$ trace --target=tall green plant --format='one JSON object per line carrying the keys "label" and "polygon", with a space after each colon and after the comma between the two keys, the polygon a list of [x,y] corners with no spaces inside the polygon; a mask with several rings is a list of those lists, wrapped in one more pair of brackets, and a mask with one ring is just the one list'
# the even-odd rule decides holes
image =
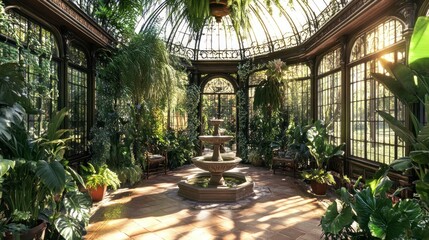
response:
{"label": "tall green plant", "polygon": [[[67,162],[64,158],[65,145],[68,138],[64,136],[69,130],[60,129],[61,124],[68,113],[67,109],[63,109],[53,116],[45,132],[39,138],[33,139],[26,129],[25,116],[26,112],[20,104],[27,105],[29,101],[26,95],[22,93],[26,86],[23,76],[16,64],[0,65],[0,84],[6,84],[0,88],[0,154],[11,160],[6,161],[2,159],[1,168],[8,168],[6,172],[2,169],[2,190],[4,197],[0,199],[0,211],[6,216],[0,223],[1,232],[8,231],[12,232],[25,230],[29,227],[35,226],[38,219],[44,218],[52,223],[50,230],[56,235],[60,234],[67,239],[76,239],[81,238],[85,227],[88,223],[91,201],[77,190],[77,183],[84,184],[82,179],[74,170],[69,167]],[[67,204],[71,201],[79,201],[77,205]],[[62,224],[64,221],[71,224]]]}
{"label": "tall green plant", "polygon": [[409,65],[398,63],[393,63],[383,60],[379,60],[389,75],[374,73],[371,75],[387,88],[406,106],[411,110],[409,115],[413,126],[411,130],[406,126],[388,113],[381,111],[377,111],[380,116],[387,122],[392,129],[407,145],[411,146],[412,150],[409,156],[394,160],[391,165],[395,170],[402,171],[413,170],[419,179],[415,182],[416,190],[422,200],[429,206],[429,124],[422,124],[419,120],[419,116],[414,114],[417,105],[424,105],[425,113],[425,119],[429,119],[429,54],[427,50],[429,47],[429,17],[421,17],[417,20],[411,41],[409,57]]}

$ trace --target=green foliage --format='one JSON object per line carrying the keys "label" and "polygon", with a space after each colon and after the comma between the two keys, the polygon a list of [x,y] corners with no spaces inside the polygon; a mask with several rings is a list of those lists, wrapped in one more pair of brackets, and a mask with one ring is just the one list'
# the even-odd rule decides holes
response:
{"label": "green foliage", "polygon": [[381,64],[390,75],[386,75],[373,73],[373,77],[388,89],[406,106],[410,109],[410,118],[413,125],[412,130],[392,116],[389,113],[378,111],[379,115],[387,122],[392,129],[404,142],[411,146],[412,150],[409,157],[404,157],[393,161],[391,165],[394,170],[401,171],[413,170],[419,179],[415,183],[417,192],[422,200],[429,206],[429,160],[429,129],[429,125],[418,122],[419,117],[412,112],[418,104],[424,107],[427,120],[429,112],[429,71],[427,70],[429,65],[429,56],[427,52],[421,49],[427,49],[428,45],[427,39],[429,35],[429,17],[420,17],[416,23],[411,40],[409,59],[409,65],[405,65],[400,63],[391,63],[381,59]]}
{"label": "green foliage", "polygon": [[388,166],[383,166],[376,174],[374,179],[368,180],[362,190],[354,189],[355,195],[350,195],[345,188],[341,188],[338,192],[340,198],[330,205],[321,220],[321,224],[323,233],[325,239],[425,239],[429,237],[429,213],[420,204],[418,200],[412,199],[401,200],[393,205],[391,200],[387,196],[387,192],[393,184],[387,176],[388,170]]}
{"label": "green foliage", "polygon": [[260,156],[264,156],[266,166],[270,166],[273,155],[273,149],[275,146],[274,144],[277,137],[280,133],[280,121],[279,114],[275,111],[269,119],[264,113],[259,112],[255,112],[253,116],[250,121],[250,130],[249,143],[254,147]]}
{"label": "green foliage", "polygon": [[336,183],[333,177],[327,170],[328,163],[331,158],[341,156],[345,153],[342,149],[345,144],[342,144],[338,146],[334,146],[333,144],[329,143],[329,137],[327,131],[327,127],[319,120],[314,122],[312,126],[307,130],[307,144],[309,151],[315,162],[316,168],[309,171],[303,173],[302,176],[306,179],[311,180],[315,180],[320,183],[325,183],[332,184]]}
{"label": "green foliage", "polygon": [[87,166],[83,166],[82,164],[81,168],[84,170],[84,178],[86,185],[87,189],[88,188],[94,189],[100,186],[104,186],[104,185],[112,187],[115,190],[119,187],[121,182],[120,181],[116,173],[110,170],[106,164],[101,165],[96,167],[90,163],[89,162]]}
{"label": "green foliage", "polygon": [[188,117],[187,132],[189,140],[194,144],[195,151],[198,149],[199,143],[198,137],[199,133],[198,134],[198,129],[201,123],[198,117],[198,108],[200,100],[200,90],[198,86],[196,85],[189,85],[186,91],[186,97],[187,95],[185,106]]}
{"label": "green foliage", "polygon": [[95,13],[96,17],[101,20],[101,25],[105,27],[109,32],[113,33],[118,40],[126,41],[131,38],[134,33],[135,28],[137,24],[137,21],[141,14],[143,10],[143,4],[144,0],[121,0],[117,1],[111,0],[99,0]]}
{"label": "green foliage", "polygon": [[192,141],[188,138],[188,134],[184,131],[175,132],[170,130],[167,134],[167,138],[169,143],[167,154],[168,154],[168,165],[170,169],[174,169],[178,167],[182,166],[187,163],[190,163],[191,158],[193,157],[194,145]]}
{"label": "green foliage", "polygon": [[248,108],[246,98],[246,96],[242,90],[238,90],[237,93],[237,98],[238,104],[237,108],[238,112],[238,134],[237,138],[238,144],[238,148],[240,156],[243,160],[243,162],[250,162],[250,160],[248,156],[248,147],[247,126],[249,112],[248,114]]}
{"label": "green foliage", "polygon": [[304,126],[291,122],[288,127],[285,133],[287,140],[287,154],[292,156],[297,163],[298,168],[302,169],[307,167],[310,156],[311,156],[307,144],[308,141],[307,136],[307,132],[311,125]]}
{"label": "green foliage", "polygon": [[141,167],[137,165],[132,165],[134,166],[121,166],[117,168],[112,168],[112,171],[116,173],[120,182],[123,183],[127,183],[127,182],[131,185],[133,185],[141,180],[141,177],[143,173]]}
{"label": "green foliage", "polygon": [[267,79],[262,81],[255,89],[254,101],[253,106],[255,110],[258,109],[262,111],[267,111],[266,115],[270,115],[272,111],[278,111],[282,108],[283,98],[282,82],[282,77],[284,73],[285,64],[279,59],[271,61],[267,64]]}

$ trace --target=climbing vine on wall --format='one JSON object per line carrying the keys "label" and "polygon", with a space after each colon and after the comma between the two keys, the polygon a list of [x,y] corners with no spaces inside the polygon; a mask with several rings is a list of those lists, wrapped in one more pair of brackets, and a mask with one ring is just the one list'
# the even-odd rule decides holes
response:
{"label": "climbing vine on wall", "polygon": [[[238,107],[238,123],[239,125],[237,138],[238,142],[238,148],[240,155],[244,162],[248,162],[248,138],[247,133],[249,117],[248,104],[247,98],[245,93],[242,89],[237,91]],[[266,64],[254,64],[250,61],[246,61],[246,62],[238,66],[238,74],[241,88],[244,89],[247,84],[248,79],[251,73],[264,68]]]}
{"label": "climbing vine on wall", "polygon": [[200,125],[200,121],[198,117],[198,107],[200,100],[200,90],[198,86],[194,84],[193,84],[189,86],[188,87],[186,91],[186,102],[185,104],[188,117],[188,121],[187,130],[189,139],[194,143],[195,149],[198,149],[199,144],[198,137],[198,129]]}
{"label": "climbing vine on wall", "polygon": [[247,128],[248,114],[248,109],[247,105],[246,96],[242,89],[237,91],[238,107],[238,139],[238,145],[240,156],[243,160],[244,162],[248,162],[248,147],[247,149],[248,141],[246,132]]}

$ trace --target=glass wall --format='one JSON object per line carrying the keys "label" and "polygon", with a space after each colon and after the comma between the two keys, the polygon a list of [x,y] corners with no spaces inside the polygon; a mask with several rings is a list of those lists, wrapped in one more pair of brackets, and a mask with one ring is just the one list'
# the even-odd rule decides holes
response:
{"label": "glass wall", "polygon": [[27,84],[26,89],[32,105],[35,109],[37,113],[27,115],[27,127],[29,131],[34,137],[38,137],[46,130],[49,120],[53,113],[58,110],[58,106],[59,88],[58,90],[59,74],[58,70],[59,62],[59,53],[56,40],[52,32],[44,26],[29,18],[12,11],[11,14],[13,21],[13,33],[0,27],[0,33],[8,40],[0,43],[0,63],[12,62],[19,63],[23,66],[25,79]]}
{"label": "glass wall", "polygon": [[350,117],[351,121],[350,130],[350,152],[352,156],[388,164],[393,160],[404,155],[404,144],[394,133],[387,124],[376,112],[378,109],[384,111],[394,116],[400,121],[405,121],[405,113],[404,106],[385,88],[371,77],[371,73],[375,72],[380,73],[385,73],[378,59],[383,58],[393,62],[404,61],[405,47],[397,43],[403,41],[403,25],[398,20],[390,19],[363,33],[355,41],[351,52],[350,61]]}
{"label": "glass wall", "polygon": [[88,89],[87,58],[84,52],[76,46],[69,46],[69,56],[70,60],[67,73],[68,83],[68,106],[70,107],[69,126],[73,131],[71,135],[72,139],[70,145],[69,154],[73,155],[82,154],[87,151],[88,143],[87,135],[88,123],[88,98],[87,93]]}
{"label": "glass wall", "polygon": [[303,63],[288,65],[286,69],[286,73],[284,77],[285,91],[285,108],[290,121],[294,121],[303,124],[311,123],[311,69],[307,65]]}
{"label": "glass wall", "polygon": [[318,67],[317,90],[317,117],[319,120],[323,120],[328,127],[328,133],[331,139],[330,139],[332,143],[337,145],[341,144],[341,103],[343,99],[341,95],[342,90],[341,87],[342,76],[341,67],[341,48],[337,48],[323,55]]}

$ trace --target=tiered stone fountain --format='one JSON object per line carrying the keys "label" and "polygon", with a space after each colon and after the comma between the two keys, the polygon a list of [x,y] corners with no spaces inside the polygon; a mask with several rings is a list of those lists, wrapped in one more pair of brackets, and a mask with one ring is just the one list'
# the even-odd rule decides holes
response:
{"label": "tiered stone fountain", "polygon": [[[221,119],[213,119],[208,121],[214,128],[214,136],[199,136],[199,139],[204,142],[213,144],[213,155],[199,156],[192,159],[193,163],[199,168],[208,171],[191,176],[184,180],[178,183],[179,191],[180,196],[193,200],[203,202],[232,202],[244,198],[253,194],[253,188],[254,184],[250,177],[245,176],[241,173],[235,172],[225,172],[236,167],[242,159],[233,155],[232,157],[230,153],[220,154],[220,148],[221,144],[231,140],[234,136],[224,136],[219,134],[219,125],[224,121]],[[195,183],[202,179],[209,179],[207,186],[201,186]],[[239,183],[237,184],[227,184],[224,177]]]}

